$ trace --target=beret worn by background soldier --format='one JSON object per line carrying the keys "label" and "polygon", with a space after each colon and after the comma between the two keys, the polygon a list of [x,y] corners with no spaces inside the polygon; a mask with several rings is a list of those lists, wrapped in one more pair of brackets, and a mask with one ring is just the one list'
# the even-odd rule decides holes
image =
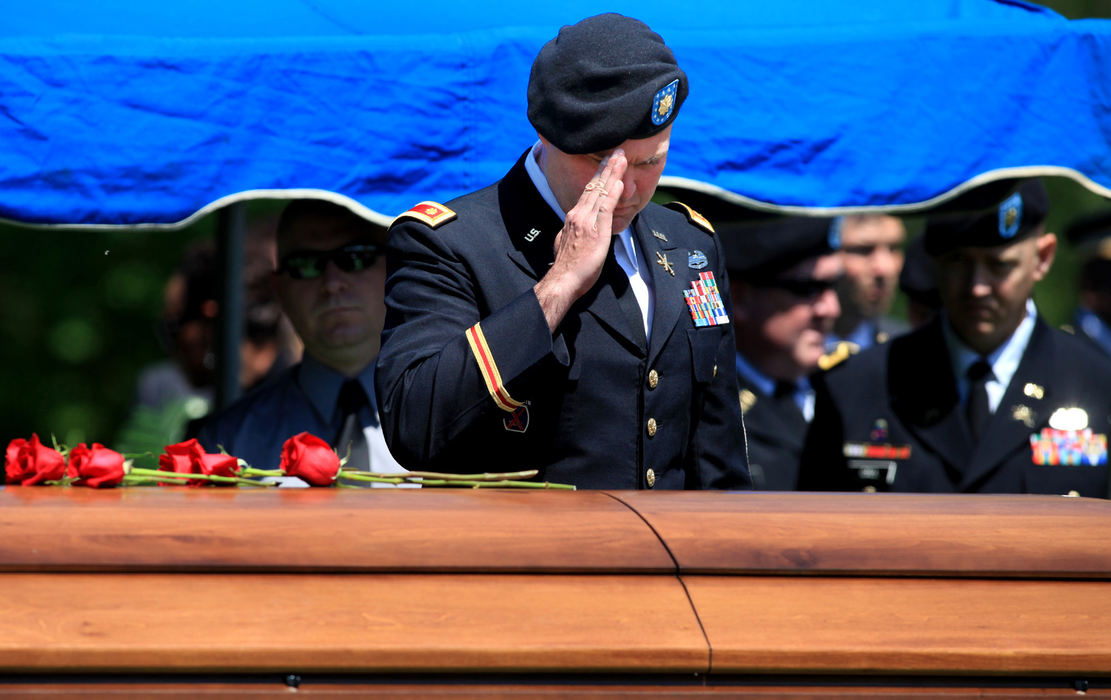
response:
{"label": "beret worn by background soldier", "polygon": [[753,224],[743,224],[727,227],[719,223],[727,256],[726,263],[728,271],[738,279],[756,282],[773,278],[802,261],[831,253],[840,249],[841,218],[791,216]]}
{"label": "beret worn by background soldier", "polygon": [[924,242],[927,253],[936,257],[959,247],[990,247],[1009,244],[1034,233],[1045,220],[1049,209],[1048,195],[1041,179],[1030,179],[1022,182],[1014,192],[995,207],[970,214],[954,214],[930,218],[924,234]]}
{"label": "beret worn by background soldier", "polygon": [[585,19],[574,25],[563,27],[557,36],[543,47],[533,64],[528,87],[528,118],[539,134],[563,152],[571,154],[597,153],[615,148],[626,140],[647,138],[664,129],[675,117],[688,92],[687,78],[661,37],[640,21],[613,12]]}

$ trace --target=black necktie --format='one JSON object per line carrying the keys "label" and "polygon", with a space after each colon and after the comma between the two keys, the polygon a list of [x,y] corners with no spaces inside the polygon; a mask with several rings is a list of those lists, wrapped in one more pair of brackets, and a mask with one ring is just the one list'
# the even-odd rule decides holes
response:
{"label": "black necktie", "polygon": [[966,373],[969,383],[969,392],[965,409],[970,433],[974,441],[978,441],[991,415],[986,388],[987,381],[993,377],[991,366],[986,360],[980,359],[973,363],[968,369]]}
{"label": "black necktie", "polygon": [[333,445],[340,457],[345,457],[350,443],[350,459],[345,465],[346,469],[365,471],[370,470],[369,451],[359,413],[369,403],[365,392],[358,380],[348,380],[342,385],[337,402],[342,418],[341,427]]}

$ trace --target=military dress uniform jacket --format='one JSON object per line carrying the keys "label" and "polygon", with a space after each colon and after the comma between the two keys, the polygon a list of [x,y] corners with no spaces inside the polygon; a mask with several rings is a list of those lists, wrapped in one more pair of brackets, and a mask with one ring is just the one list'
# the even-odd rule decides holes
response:
{"label": "military dress uniform jacket", "polygon": [[790,397],[781,399],[765,394],[742,375],[738,375],[739,387],[739,397],[746,432],[749,467],[754,488],[762,490],[796,490],[801,455],[808,426],[802,412]]}
{"label": "military dress uniform jacket", "polygon": [[[1111,365],[1082,341],[1051,328],[1039,317],[1020,364],[977,444],[972,445],[939,317],[922,328],[852,358],[814,379],[816,406],[802,459],[799,488],[809,490],[876,490],[880,491],[1074,494],[1093,497],[1107,497],[1106,435],[1111,427]],[[1073,425],[1079,432],[1070,435],[1049,425],[1061,409],[1078,409],[1086,426]]]}
{"label": "military dress uniform jacket", "polygon": [[710,231],[692,223],[692,215],[651,204],[631,224],[642,256],[641,271],[655,294],[651,344],[646,347],[643,322],[627,279],[610,256],[598,284],[571,308],[553,338],[532,288],[554,261],[553,242],[563,223],[531,183],[523,163],[528,152],[500,182],[442,205],[420,205],[396,221],[390,232],[385,326],[376,375],[380,417],[391,452],[404,466],[450,471],[539,469],[541,479],[590,488],[736,488],[749,486],[733,356],[732,324],[696,327],[682,293],[705,271],[714,274],[723,301],[729,299],[723,252]]}

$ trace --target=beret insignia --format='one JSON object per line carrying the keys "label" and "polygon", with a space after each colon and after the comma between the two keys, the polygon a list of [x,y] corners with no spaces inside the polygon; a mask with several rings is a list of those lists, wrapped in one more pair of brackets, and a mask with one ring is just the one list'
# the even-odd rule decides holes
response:
{"label": "beret insignia", "polygon": [[687,205],[677,201],[672,201],[665,204],[666,207],[685,214],[690,222],[710,233],[714,233],[714,228],[707,219]]}
{"label": "beret insignia", "polygon": [[432,228],[436,228],[456,218],[457,214],[452,210],[441,204],[429,201],[423,201],[400,215],[395,219],[395,223],[404,218],[416,219]]}
{"label": "beret insignia", "polygon": [[665,124],[672,114],[674,108],[679,86],[679,80],[675,79],[670,83],[654,95],[653,102],[653,108],[651,116],[652,123],[658,126]]}

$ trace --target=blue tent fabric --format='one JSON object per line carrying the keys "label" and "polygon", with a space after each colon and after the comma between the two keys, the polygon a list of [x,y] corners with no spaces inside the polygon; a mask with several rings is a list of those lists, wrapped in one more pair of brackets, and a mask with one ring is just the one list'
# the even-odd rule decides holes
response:
{"label": "blue tent fabric", "polygon": [[535,138],[525,116],[525,91],[531,59],[562,25],[606,9],[641,18],[663,35],[690,78],[691,92],[676,123],[664,181],[713,192],[754,206],[794,210],[842,211],[873,207],[908,211],[941,201],[979,182],[1018,175],[1065,174],[1111,197],[1111,20],[1070,21],[1034,4],[1012,0],[951,0],[926,3],[892,3],[885,0],[789,0],[760,4],[689,0],[678,13],[673,3],[489,3],[378,4],[341,0],[196,0],[184,3],[36,1],[6,19],[0,37],[0,219],[57,225],[177,224],[238,198],[311,194],[336,198],[384,222],[421,200],[445,200],[495,181]]}

